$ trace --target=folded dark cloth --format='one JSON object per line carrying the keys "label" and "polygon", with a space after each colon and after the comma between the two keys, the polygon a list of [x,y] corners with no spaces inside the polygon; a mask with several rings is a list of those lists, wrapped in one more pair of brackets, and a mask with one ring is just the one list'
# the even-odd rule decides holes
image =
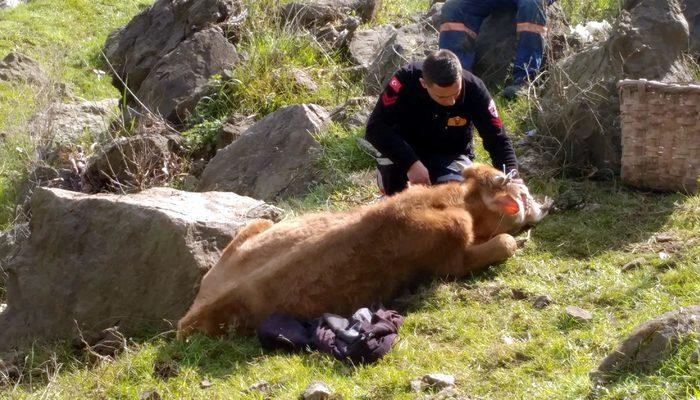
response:
{"label": "folded dark cloth", "polygon": [[352,317],[346,318],[333,314],[325,314],[320,318],[310,322],[298,320],[288,315],[277,313],[273,314],[261,323],[257,331],[259,339],[263,348],[268,349],[298,350],[308,346],[331,355],[340,361],[349,361],[355,363],[374,363],[389,352],[398,335],[398,331],[405,318],[393,310],[387,310],[379,305],[371,308],[363,308],[355,312]]}
{"label": "folded dark cloth", "polygon": [[293,351],[302,350],[311,344],[311,339],[316,325],[309,322],[299,320],[287,314],[281,313],[273,313],[260,324],[257,329],[257,336],[263,348],[270,350],[278,350]]}

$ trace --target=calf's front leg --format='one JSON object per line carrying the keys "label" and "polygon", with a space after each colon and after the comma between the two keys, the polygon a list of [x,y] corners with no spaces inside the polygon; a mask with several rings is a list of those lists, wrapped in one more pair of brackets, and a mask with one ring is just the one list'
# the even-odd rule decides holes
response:
{"label": "calf's front leg", "polygon": [[469,245],[464,248],[461,257],[455,257],[455,260],[441,268],[443,273],[458,278],[483,269],[491,265],[504,261],[513,255],[517,249],[517,242],[510,234],[500,234],[483,243],[475,245]]}

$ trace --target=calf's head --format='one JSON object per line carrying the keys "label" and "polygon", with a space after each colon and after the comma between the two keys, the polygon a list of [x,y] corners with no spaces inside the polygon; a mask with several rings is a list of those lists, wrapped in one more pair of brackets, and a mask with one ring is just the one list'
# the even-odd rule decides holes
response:
{"label": "calf's head", "polygon": [[525,185],[515,178],[515,174],[506,174],[489,166],[481,164],[475,164],[463,171],[464,183],[472,186],[472,196],[477,194],[485,208],[498,216],[492,235],[503,233],[515,234],[527,226],[535,224],[542,220],[547,214],[552,203],[548,198],[541,203],[534,199]]}

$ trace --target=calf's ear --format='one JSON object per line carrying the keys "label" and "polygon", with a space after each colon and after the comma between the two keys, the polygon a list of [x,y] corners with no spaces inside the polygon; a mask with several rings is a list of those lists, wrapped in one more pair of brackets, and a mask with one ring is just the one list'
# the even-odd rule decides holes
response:
{"label": "calf's ear", "polygon": [[510,196],[505,194],[496,197],[494,200],[500,209],[507,215],[514,215],[518,214],[520,210],[520,206],[517,201]]}

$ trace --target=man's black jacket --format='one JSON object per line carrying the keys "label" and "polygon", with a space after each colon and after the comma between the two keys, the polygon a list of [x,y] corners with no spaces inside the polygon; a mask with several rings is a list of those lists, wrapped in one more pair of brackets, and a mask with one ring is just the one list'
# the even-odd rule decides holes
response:
{"label": "man's black jacket", "polygon": [[517,164],[511,141],[507,135],[497,112],[496,106],[482,81],[466,70],[462,71],[462,91],[456,103],[450,107],[441,106],[431,99],[426,89],[422,87],[419,80],[422,76],[422,62],[404,66],[395,73],[380,97],[368,121],[365,137],[375,148],[399,167],[407,169],[417,160],[426,155],[455,155],[464,154],[473,159],[471,121],[475,125],[492,160],[493,166],[500,170],[505,166],[506,170],[517,169]]}

